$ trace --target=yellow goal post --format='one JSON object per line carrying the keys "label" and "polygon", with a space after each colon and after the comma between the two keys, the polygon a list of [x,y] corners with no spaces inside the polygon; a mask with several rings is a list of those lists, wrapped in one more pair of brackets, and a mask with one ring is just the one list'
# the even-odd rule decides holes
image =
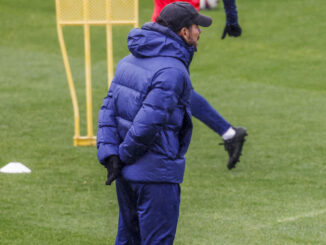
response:
{"label": "yellow goal post", "polygon": [[[93,134],[92,105],[92,93],[91,70],[91,56],[90,33],[90,26],[94,25],[106,27],[107,60],[108,78],[108,85],[109,87],[114,74],[113,67],[113,55],[112,32],[112,25],[132,25],[137,28],[138,24],[138,0],[56,0],[56,7],[57,29],[59,42],[62,54],[72,101],[74,114],[74,146],[85,146],[96,145],[96,138]],[[80,136],[80,120],[78,102],[72,74],[64,39],[63,30],[63,26],[83,26],[84,32],[85,71],[86,93],[86,109],[87,131],[87,136]]]}

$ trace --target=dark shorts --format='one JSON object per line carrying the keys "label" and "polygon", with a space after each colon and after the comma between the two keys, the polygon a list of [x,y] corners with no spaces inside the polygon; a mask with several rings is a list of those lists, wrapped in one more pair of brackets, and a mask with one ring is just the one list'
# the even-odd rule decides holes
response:
{"label": "dark shorts", "polygon": [[116,188],[120,211],[119,212],[119,219],[118,232],[115,245],[153,245],[157,244],[164,245],[169,245],[173,244],[176,231],[179,213],[180,197],[180,188],[179,184],[167,183],[148,183],[130,182],[121,178],[116,181]]}

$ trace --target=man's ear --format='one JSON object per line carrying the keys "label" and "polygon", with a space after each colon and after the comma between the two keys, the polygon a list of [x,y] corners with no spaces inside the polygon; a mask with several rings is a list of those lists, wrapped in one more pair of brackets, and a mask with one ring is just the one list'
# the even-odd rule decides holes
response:
{"label": "man's ear", "polygon": [[185,27],[184,27],[179,31],[178,35],[181,37],[187,42],[189,38],[188,39],[189,35],[189,29]]}

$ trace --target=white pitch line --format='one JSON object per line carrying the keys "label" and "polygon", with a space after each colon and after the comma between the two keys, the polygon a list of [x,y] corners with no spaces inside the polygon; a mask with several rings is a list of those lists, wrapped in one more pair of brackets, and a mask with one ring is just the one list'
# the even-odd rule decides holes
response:
{"label": "white pitch line", "polygon": [[256,230],[268,228],[275,225],[284,223],[288,222],[292,222],[302,218],[311,218],[316,216],[321,215],[326,213],[326,209],[322,209],[324,210],[317,210],[309,212],[291,217],[281,218],[283,219],[277,219],[275,223],[266,224],[258,225],[256,225],[249,228],[255,230]]}
{"label": "white pitch line", "polygon": [[280,223],[290,222],[295,221],[302,218],[309,218],[324,214],[325,212],[326,214],[326,209],[321,210],[313,211],[306,213],[302,214],[291,217],[284,218],[282,219],[278,219],[277,222]]}

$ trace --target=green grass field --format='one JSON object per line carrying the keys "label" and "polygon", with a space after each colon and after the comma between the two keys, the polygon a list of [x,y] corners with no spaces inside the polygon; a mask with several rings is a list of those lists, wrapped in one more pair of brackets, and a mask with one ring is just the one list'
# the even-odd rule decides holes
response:
{"label": "green grass field", "polygon": [[[326,6],[323,0],[278,0],[270,1],[252,0],[248,1],[238,0],[239,21],[243,29],[243,37],[220,39],[225,17],[222,4],[215,10],[203,12],[214,19],[213,25],[202,33],[199,48],[191,66],[191,75],[194,88],[207,98],[222,115],[234,125],[243,125],[248,129],[249,135],[241,161],[236,169],[228,171],[226,167],[227,154],[219,144],[221,138],[199,121],[194,118],[194,132],[187,158],[186,174],[182,187],[182,197],[179,223],[175,241],[175,245],[256,244],[326,244],[326,161],[325,157],[326,133],[326,57],[325,41],[326,37]],[[0,245],[114,244],[118,218],[118,210],[114,187],[104,186],[106,175],[105,170],[97,161],[95,147],[73,147],[73,111],[65,73],[57,37],[54,0],[0,0],[0,167],[13,161],[21,162],[33,170],[31,174],[16,175],[0,174]],[[102,100],[106,93],[106,58],[104,29],[100,27],[92,28],[94,123]],[[66,27],[65,34],[80,102],[82,120],[85,118],[84,81],[82,31],[79,27]],[[114,32],[115,63],[127,54],[126,39],[130,27],[115,27]],[[140,24],[150,20],[152,9],[152,0],[141,0],[140,5]]]}

